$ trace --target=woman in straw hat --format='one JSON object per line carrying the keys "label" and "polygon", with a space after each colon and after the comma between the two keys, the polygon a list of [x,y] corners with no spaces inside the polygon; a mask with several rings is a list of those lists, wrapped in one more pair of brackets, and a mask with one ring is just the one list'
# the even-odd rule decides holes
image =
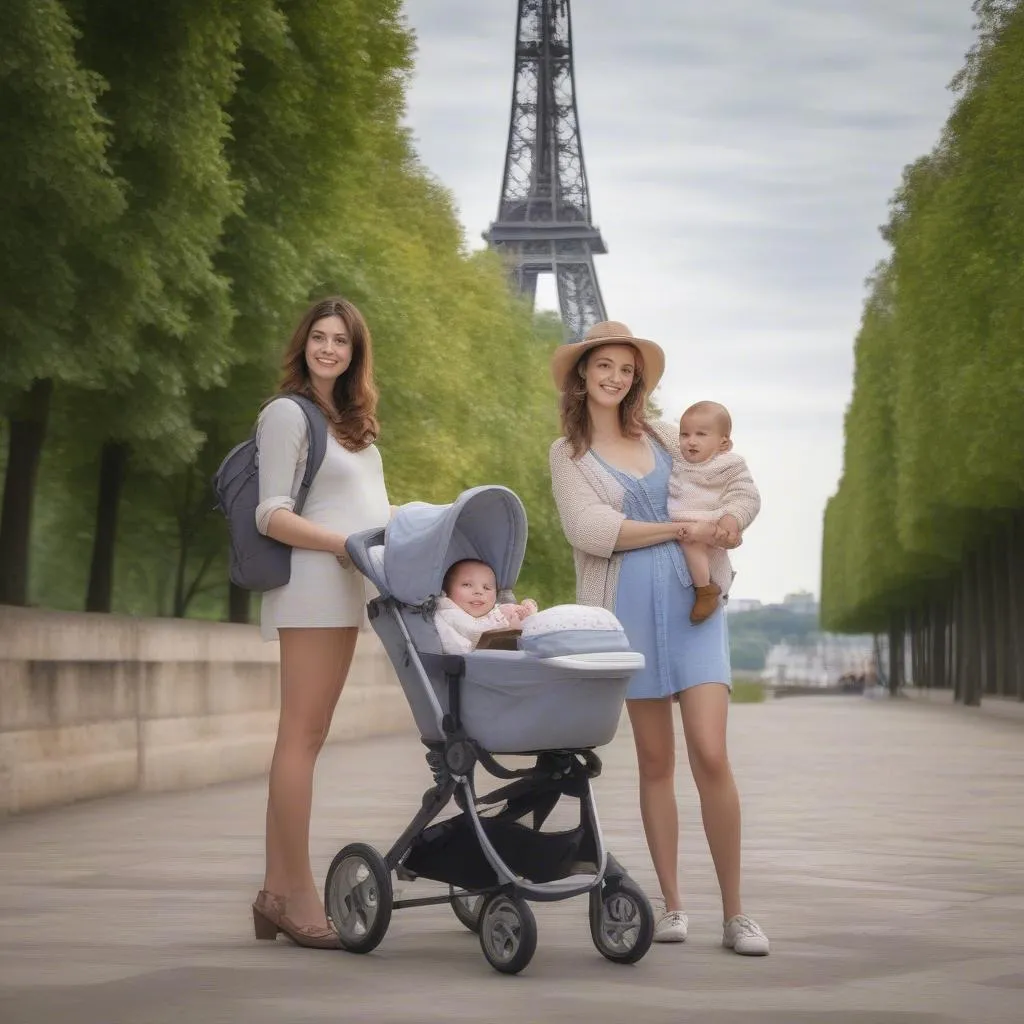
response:
{"label": "woman in straw hat", "polygon": [[690,766],[700,797],[702,817],[723,898],[723,945],[743,955],[767,955],[770,943],[761,928],[742,912],[740,893],[740,802],[726,751],[726,727],[730,690],[730,665],[724,609],[694,627],[687,620],[695,596],[679,542],[708,539],[701,526],[668,521],[668,481],[673,459],[680,456],[675,425],[645,420],[646,402],[664,370],[664,353],[656,343],[635,337],[623,323],[605,322],[593,326],[581,341],[559,346],[552,359],[552,372],[561,396],[562,437],[549,450],[553,491],[565,534],[574,551],[578,602],[611,609],[622,623],[633,647],[645,655],[646,667],[631,680],[626,700],[638,758],[641,814],[649,849],[665,902],[665,912],[656,925],[655,940],[684,942],[688,927],[678,884],[678,814],[674,787],[675,741],[673,702],[678,700]]}

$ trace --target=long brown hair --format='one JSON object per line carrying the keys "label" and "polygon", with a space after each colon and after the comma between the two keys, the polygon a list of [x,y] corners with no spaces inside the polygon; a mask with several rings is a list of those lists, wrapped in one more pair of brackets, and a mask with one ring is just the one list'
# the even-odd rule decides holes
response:
{"label": "long brown hair", "polygon": [[[592,439],[592,428],[587,403],[586,372],[590,358],[604,346],[595,346],[584,353],[566,376],[565,383],[560,396],[560,414],[563,433],[572,446],[574,458],[580,458],[589,450]],[[634,350],[636,361],[636,370],[633,383],[618,407],[619,421],[623,434],[628,437],[638,438],[650,431],[646,417],[646,388],[642,354],[633,346],[628,346]],[[626,344],[621,341],[613,344]]]}
{"label": "long brown hair", "polygon": [[[284,356],[278,394],[302,394],[315,401],[324,413],[335,437],[349,450],[358,451],[373,443],[379,435],[379,426],[376,416],[378,393],[373,376],[371,336],[363,316],[353,304],[341,297],[331,297],[315,303],[303,316],[288,345]],[[350,364],[333,385],[333,399],[337,415],[318,397],[312,385],[305,355],[307,342],[313,326],[318,320],[335,315],[342,320],[352,344],[352,358]]]}

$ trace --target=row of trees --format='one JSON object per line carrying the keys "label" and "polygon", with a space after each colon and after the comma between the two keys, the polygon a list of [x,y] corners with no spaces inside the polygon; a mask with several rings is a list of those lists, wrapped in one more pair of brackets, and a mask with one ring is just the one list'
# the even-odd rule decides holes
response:
{"label": "row of trees", "polygon": [[983,692],[1024,695],[1024,362],[1024,1],[980,0],[975,5],[980,37],[952,85],[959,96],[935,150],[906,169],[884,232],[892,253],[874,273],[856,346],[854,393],[847,415],[843,478],[825,513],[822,595],[823,624],[831,630],[888,632],[891,685],[898,686],[908,660],[916,684],[953,687],[968,704],[979,701]]}
{"label": "row of trees", "polygon": [[531,515],[531,542],[522,587],[547,602],[571,593],[572,561],[557,524],[546,471],[547,442],[558,433],[555,400],[546,376],[547,353],[562,337],[556,320],[532,315],[511,293],[495,256],[467,251],[450,196],[420,165],[401,121],[415,44],[395,0],[189,0],[142,8],[132,0],[7,0],[0,15],[0,469],[0,602],[140,614],[249,617],[248,596],[226,585],[224,523],[211,507],[210,477],[225,452],[250,431],[258,405],[274,390],[283,344],[309,298],[342,293],[363,309],[373,333],[381,394],[382,449],[391,500],[447,501],[477,482],[505,482],[522,496]]}
{"label": "row of trees", "polygon": [[798,646],[807,646],[818,639],[818,618],[816,614],[802,614],[781,606],[770,605],[765,607],[729,614],[729,637],[732,669],[759,672],[765,668],[768,651],[777,644],[786,643]]}

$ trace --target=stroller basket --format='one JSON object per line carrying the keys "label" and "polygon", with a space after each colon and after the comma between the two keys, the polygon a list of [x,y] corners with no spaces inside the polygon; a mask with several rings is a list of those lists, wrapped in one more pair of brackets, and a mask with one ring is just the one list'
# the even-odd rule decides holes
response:
{"label": "stroller basket", "polygon": [[[514,874],[534,883],[543,883],[565,878],[572,873],[573,866],[585,861],[593,872],[596,853],[593,841],[582,825],[566,831],[540,832],[517,822],[498,818],[480,817],[483,829],[494,848]],[[419,876],[473,891],[499,886],[498,874],[483,853],[473,825],[465,811],[458,815],[425,829],[413,844],[402,866]]]}

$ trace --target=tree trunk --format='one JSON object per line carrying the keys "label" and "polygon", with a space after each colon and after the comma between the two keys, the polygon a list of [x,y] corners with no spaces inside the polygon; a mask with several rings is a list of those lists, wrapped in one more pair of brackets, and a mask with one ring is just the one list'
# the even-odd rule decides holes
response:
{"label": "tree trunk", "polygon": [[889,638],[889,691],[891,696],[896,696],[899,691],[903,677],[904,640],[903,621],[894,613],[890,619]]}
{"label": "tree trunk", "polygon": [[100,475],[96,514],[96,521],[86,603],[86,610],[92,612],[107,612],[111,611],[118,513],[120,501],[127,470],[128,448],[124,443],[109,441],[104,444],[101,455]]}
{"label": "tree trunk", "polygon": [[963,699],[966,706],[979,706],[981,702],[982,688],[982,640],[980,627],[979,588],[979,557],[977,552],[970,552],[965,559],[965,586],[963,596],[963,609],[962,620],[965,656],[964,671]]}
{"label": "tree trunk", "polygon": [[949,684],[949,677],[948,664],[946,658],[946,642],[948,601],[944,599],[936,599],[932,602],[931,611],[931,620],[930,641],[931,651],[929,657],[929,685],[938,688],[946,688]]}
{"label": "tree trunk", "polygon": [[187,474],[185,484],[185,495],[178,512],[177,520],[178,530],[178,547],[172,606],[173,617],[184,618],[187,610],[185,579],[189,555],[191,535],[190,521],[192,490],[192,475]]}
{"label": "tree trunk", "polygon": [[229,621],[235,623],[250,623],[250,592],[239,587],[233,583],[229,583]]}
{"label": "tree trunk", "polygon": [[186,617],[187,603],[185,596],[185,577],[188,552],[183,540],[179,548],[175,572],[175,578],[172,602],[172,616],[178,618]]}
{"label": "tree trunk", "polygon": [[1011,658],[1009,651],[1010,639],[1008,635],[1009,621],[1009,601],[1007,568],[1009,553],[1009,527],[996,534],[992,540],[989,568],[991,580],[993,623],[992,635],[994,646],[994,693],[1005,696],[1011,692],[1009,676],[1010,672]]}
{"label": "tree trunk", "polygon": [[916,687],[921,685],[921,666],[919,638],[922,627],[920,609],[912,609],[906,613],[904,621],[906,630],[909,635],[910,671],[909,684]]}
{"label": "tree trunk", "polygon": [[922,636],[922,660],[924,665],[925,679],[925,685],[930,688],[936,687],[937,668],[935,658],[935,635],[937,627],[937,609],[935,599],[927,599],[924,604],[926,628]]}
{"label": "tree trunk", "polygon": [[10,436],[0,521],[0,604],[24,605],[28,602],[29,560],[32,514],[39,465],[47,427],[53,387],[53,380],[36,380],[9,417]]}
{"label": "tree trunk", "polygon": [[1013,516],[1008,536],[1008,613],[1009,617],[1011,690],[1020,700],[1024,700],[1024,622],[1024,511],[1017,510]]}
{"label": "tree trunk", "polygon": [[986,538],[979,546],[975,559],[976,587],[976,624],[978,632],[979,658],[979,674],[978,687],[979,697],[994,692],[995,667],[993,629],[994,612],[992,598],[992,582],[989,570],[991,563],[991,538]]}
{"label": "tree trunk", "polygon": [[915,676],[915,686],[931,687],[930,657],[931,649],[932,607],[929,601],[923,600],[918,609],[918,627],[916,635],[917,655],[919,671]]}
{"label": "tree trunk", "polygon": [[954,582],[950,624],[950,665],[953,676],[954,699],[959,702],[964,700],[963,608],[963,583],[964,569]]}

